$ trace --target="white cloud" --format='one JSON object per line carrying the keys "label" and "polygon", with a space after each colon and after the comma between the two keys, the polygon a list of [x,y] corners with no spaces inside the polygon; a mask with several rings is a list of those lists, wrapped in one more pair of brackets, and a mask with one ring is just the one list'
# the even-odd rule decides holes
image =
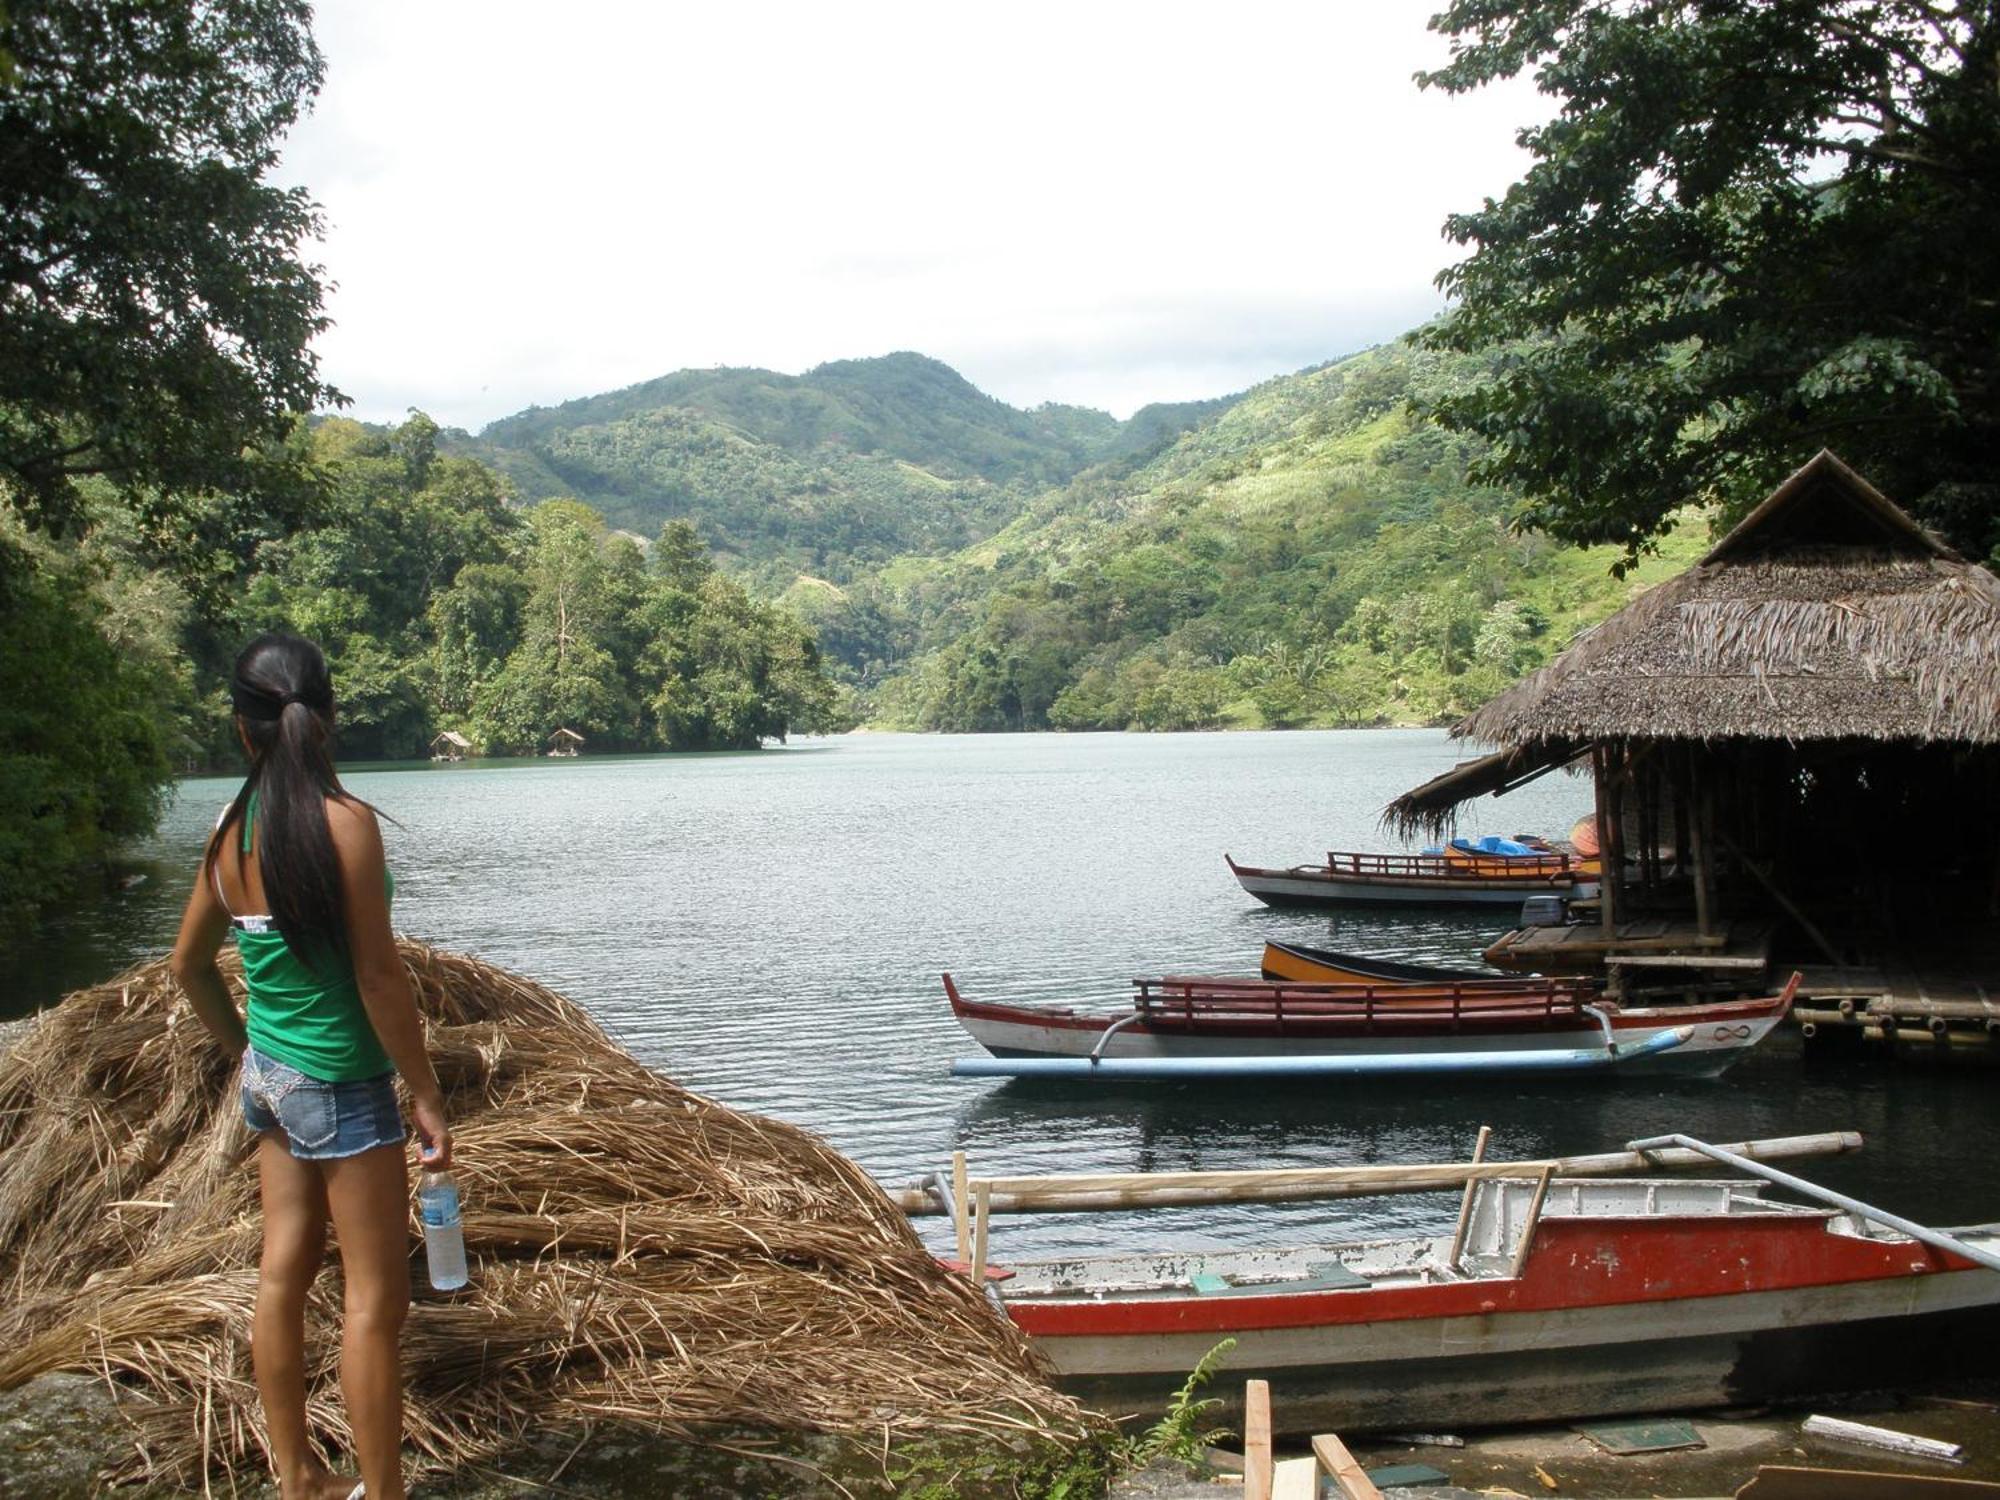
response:
{"label": "white cloud", "polygon": [[1446,55],[1423,23],[1435,0],[1208,5],[648,4],[582,0],[560,8],[501,0],[326,0],[316,19],[330,74],[316,114],[293,135],[284,170],[325,204],[330,234],[315,253],[335,282],[323,370],[372,419],[420,406],[444,423],[473,427],[526,405],[593,393],[686,367],[729,363],[798,371],[821,361],[908,348],[944,358],[983,388],[1018,405],[1059,398],[1126,412],[1145,402],[1212,395],[1394,336],[1439,305],[1430,279],[1452,251],[1438,235],[1444,214],[1502,191],[1524,166],[1512,132],[1545,109],[1523,84],[1460,100],[1416,90],[1410,75]]}

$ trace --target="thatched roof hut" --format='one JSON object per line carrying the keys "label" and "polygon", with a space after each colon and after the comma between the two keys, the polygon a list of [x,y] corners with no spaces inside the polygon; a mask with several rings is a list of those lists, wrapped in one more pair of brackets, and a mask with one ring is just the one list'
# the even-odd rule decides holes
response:
{"label": "thatched roof hut", "polygon": [[[1705,894],[1697,857],[1725,849],[1737,875],[1749,875],[1793,922],[1815,927],[1799,894],[1847,884],[1824,908],[1854,906],[1855,864],[1917,849],[1931,829],[1942,845],[1961,844],[1964,826],[1992,826],[2000,795],[2000,578],[1949,549],[1831,453],[1821,452],[1787,480],[1692,567],[1578,638],[1560,657],[1469,715],[1452,733],[1500,748],[1397,799],[1385,819],[1406,833],[1443,830],[1462,801],[1588,757],[1599,777],[1600,816],[1659,902]],[[1994,887],[1991,852],[1979,851],[1977,871],[1950,849],[1893,861],[1906,892],[1912,863],[1932,877],[1925,899],[1956,909],[1968,883],[1987,901]],[[1720,820],[1706,851],[1700,834],[1711,816]]]}
{"label": "thatched roof hut", "polygon": [[1454,733],[1511,748],[1558,740],[1577,744],[1604,737],[1913,740],[2000,744],[2000,579],[1939,543],[1831,453],[1822,452],[1790,478],[1688,571],[1660,585],[1585,635],[1553,662],[1476,711]]}
{"label": "thatched roof hut", "polygon": [[550,747],[546,754],[555,757],[570,757],[578,755],[584,742],[584,736],[578,732],[564,726],[556,729],[549,737],[548,742]]}

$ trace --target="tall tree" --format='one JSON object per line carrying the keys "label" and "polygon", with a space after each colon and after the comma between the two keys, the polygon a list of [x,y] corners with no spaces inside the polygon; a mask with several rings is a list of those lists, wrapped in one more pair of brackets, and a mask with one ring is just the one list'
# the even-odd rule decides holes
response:
{"label": "tall tree", "polygon": [[1515,485],[1529,497],[1525,520],[1569,541],[1644,548],[1690,500],[1742,508],[1822,445],[1832,447],[1976,557],[2000,552],[2000,298],[1994,295],[1995,246],[2000,244],[2000,6],[1977,0],[1454,0],[1430,24],[1453,40],[1451,61],[1419,82],[1457,94],[1532,69],[1541,90],[1561,101],[1554,119],[1521,135],[1534,164],[1501,199],[1447,219],[1446,236],[1474,252],[1437,278],[1456,305],[1420,336],[1433,347],[1494,352],[1486,375],[1428,404],[1444,423],[1488,440],[1476,477]]}
{"label": "tall tree", "polygon": [[82,519],[79,478],[103,475],[133,500],[149,530],[170,538],[203,494],[257,489],[269,476],[248,453],[283,440],[293,415],[340,399],[320,378],[308,342],[325,324],[318,271],[301,260],[301,244],[318,233],[317,211],[305,192],[267,184],[282,135],[316,93],[323,73],[305,0],[10,0],[0,11],[0,108],[0,490],[31,526],[64,532]]}

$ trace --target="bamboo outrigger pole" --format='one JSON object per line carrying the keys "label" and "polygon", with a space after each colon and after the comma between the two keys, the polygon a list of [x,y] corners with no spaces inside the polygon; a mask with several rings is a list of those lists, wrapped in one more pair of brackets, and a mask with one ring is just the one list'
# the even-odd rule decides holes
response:
{"label": "bamboo outrigger pole", "polygon": [[[974,1179],[987,1188],[989,1213],[1066,1212],[1238,1202],[1272,1202],[1458,1190],[1471,1181],[1490,1178],[1610,1176],[1711,1165],[1711,1159],[1698,1150],[1625,1151],[1511,1162],[1478,1162],[1219,1171],[1079,1174]],[[1738,1142],[1721,1148],[1756,1162],[1849,1153],[1863,1147],[1859,1132],[1844,1131]],[[947,1213],[942,1195],[927,1182],[886,1191],[903,1212],[915,1216]]]}

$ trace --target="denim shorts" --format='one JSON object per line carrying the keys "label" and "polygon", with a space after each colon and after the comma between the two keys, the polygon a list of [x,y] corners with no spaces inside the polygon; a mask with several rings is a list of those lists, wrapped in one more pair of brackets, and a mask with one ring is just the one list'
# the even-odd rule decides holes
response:
{"label": "denim shorts", "polygon": [[380,1146],[401,1144],[406,1137],[395,1094],[393,1071],[364,1081],[332,1082],[316,1079],[247,1046],[242,1059],[240,1101],[246,1123],[253,1132],[282,1131],[291,1154],[300,1160],[331,1160],[353,1156]]}

